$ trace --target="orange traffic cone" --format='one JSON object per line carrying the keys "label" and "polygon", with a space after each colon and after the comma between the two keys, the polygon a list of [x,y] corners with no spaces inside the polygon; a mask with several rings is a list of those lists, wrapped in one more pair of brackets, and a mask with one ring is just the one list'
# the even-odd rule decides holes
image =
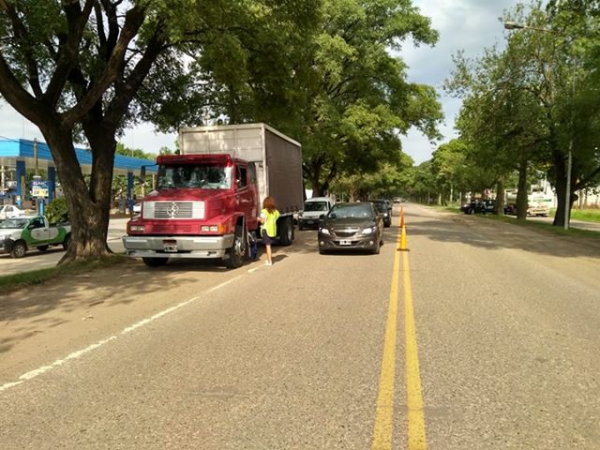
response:
{"label": "orange traffic cone", "polygon": [[401,233],[400,248],[399,246],[398,251],[410,251],[407,247],[406,240],[406,229],[404,219],[404,212],[402,207],[401,209],[401,219],[400,223]]}

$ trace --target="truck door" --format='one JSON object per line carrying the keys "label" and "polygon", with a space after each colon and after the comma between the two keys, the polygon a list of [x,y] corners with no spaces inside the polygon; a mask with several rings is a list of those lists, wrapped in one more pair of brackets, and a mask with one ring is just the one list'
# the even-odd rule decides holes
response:
{"label": "truck door", "polygon": [[255,199],[253,194],[254,190],[250,188],[248,177],[248,168],[246,164],[236,163],[236,195],[239,207],[248,222],[247,226],[251,227],[253,223],[249,223],[256,217],[256,206]]}

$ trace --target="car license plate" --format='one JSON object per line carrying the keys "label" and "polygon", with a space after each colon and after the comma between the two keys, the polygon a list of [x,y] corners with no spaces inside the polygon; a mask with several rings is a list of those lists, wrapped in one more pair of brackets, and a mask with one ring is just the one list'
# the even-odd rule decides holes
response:
{"label": "car license plate", "polygon": [[340,245],[348,246],[352,244],[352,241],[348,240],[340,240]]}
{"label": "car license plate", "polygon": [[174,241],[163,241],[163,248],[164,252],[169,253],[176,253],[178,250],[177,245],[177,241],[173,240]]}
{"label": "car license plate", "polygon": [[314,224],[314,221],[310,220],[309,221],[308,219],[307,224]]}

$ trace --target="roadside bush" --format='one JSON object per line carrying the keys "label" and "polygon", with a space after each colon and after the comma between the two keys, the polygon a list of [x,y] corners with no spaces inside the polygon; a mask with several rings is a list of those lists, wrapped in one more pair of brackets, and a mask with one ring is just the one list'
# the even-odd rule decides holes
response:
{"label": "roadside bush", "polygon": [[52,223],[63,222],[69,220],[69,213],[65,198],[61,197],[53,200],[46,208],[45,213],[48,219]]}

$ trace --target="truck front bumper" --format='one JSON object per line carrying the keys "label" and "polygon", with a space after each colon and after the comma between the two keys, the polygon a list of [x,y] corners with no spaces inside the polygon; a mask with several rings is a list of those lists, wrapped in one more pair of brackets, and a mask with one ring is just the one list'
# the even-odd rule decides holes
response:
{"label": "truck front bumper", "polygon": [[123,236],[122,240],[128,256],[134,257],[151,258],[224,258],[227,250],[233,246],[234,238],[234,234],[229,234],[221,236]]}

